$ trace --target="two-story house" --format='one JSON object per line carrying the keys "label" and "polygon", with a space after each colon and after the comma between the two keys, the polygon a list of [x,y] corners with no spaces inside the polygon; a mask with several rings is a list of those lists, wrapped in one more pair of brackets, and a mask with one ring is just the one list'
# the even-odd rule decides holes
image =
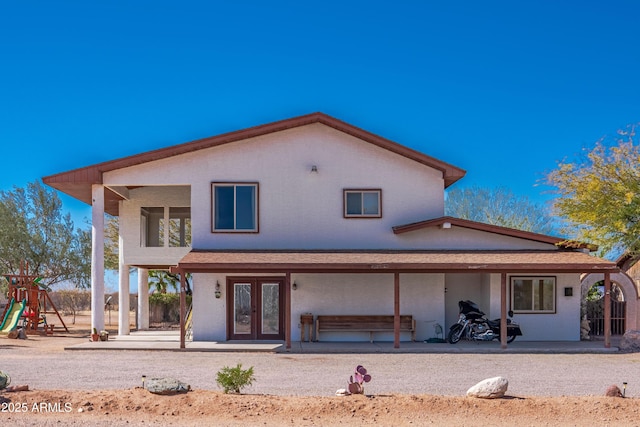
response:
{"label": "two-story house", "polygon": [[[527,340],[580,340],[580,273],[591,272],[609,274],[618,270],[615,264],[589,255],[584,248],[564,244],[560,238],[489,225],[444,216],[445,190],[466,174],[461,169],[321,113],[307,115],[169,147],[45,177],[43,182],[92,206],[93,248],[92,269],[93,326],[101,330],[104,324],[102,309],[104,294],[103,231],[104,212],[118,216],[120,232],[120,334],[128,334],[129,268],[138,267],[139,295],[146,295],[148,269],[170,269],[193,278],[193,340],[284,340],[288,346],[299,335],[300,315],[363,314],[412,315],[416,322],[416,340],[432,337],[435,322],[447,328],[457,320],[459,300],[473,299],[490,316],[505,320],[507,310],[514,310]],[[369,340],[367,333],[324,333],[321,339],[335,341]],[[398,342],[411,338],[394,326],[394,332],[377,334],[376,339]],[[140,298],[141,326],[145,327],[145,298]]]}

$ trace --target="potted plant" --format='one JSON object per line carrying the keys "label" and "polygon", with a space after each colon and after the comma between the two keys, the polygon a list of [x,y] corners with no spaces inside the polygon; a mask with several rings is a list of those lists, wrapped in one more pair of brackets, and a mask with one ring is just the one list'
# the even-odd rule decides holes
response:
{"label": "potted plant", "polygon": [[91,335],[91,341],[96,342],[100,340],[100,333],[99,335],[96,328],[93,328],[93,331]]}
{"label": "potted plant", "polygon": [[99,337],[100,341],[107,341],[109,336],[109,335],[108,331],[102,330],[101,332],[100,330]]}

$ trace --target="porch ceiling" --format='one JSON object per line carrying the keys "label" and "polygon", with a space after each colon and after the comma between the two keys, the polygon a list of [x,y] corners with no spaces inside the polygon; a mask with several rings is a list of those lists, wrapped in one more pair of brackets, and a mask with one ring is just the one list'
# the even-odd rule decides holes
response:
{"label": "porch ceiling", "polygon": [[366,251],[353,250],[321,251],[297,250],[275,251],[215,251],[193,250],[179,262],[178,267],[188,272],[302,272],[341,273],[426,272],[532,272],[560,273],[617,272],[618,268],[615,263],[580,252],[566,251]]}

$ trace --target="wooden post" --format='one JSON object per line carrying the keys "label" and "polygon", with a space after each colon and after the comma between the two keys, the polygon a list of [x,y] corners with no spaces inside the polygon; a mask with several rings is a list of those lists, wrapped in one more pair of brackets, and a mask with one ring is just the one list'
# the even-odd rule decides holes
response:
{"label": "wooden post", "polygon": [[290,350],[291,346],[291,273],[287,272],[285,276],[285,311],[284,315],[285,319],[285,348]]}
{"label": "wooden post", "polygon": [[501,275],[501,307],[500,330],[500,340],[502,349],[507,349],[507,315],[506,311],[507,303],[507,275],[503,272]]}
{"label": "wooden post", "polygon": [[605,291],[604,300],[604,332],[605,336],[604,345],[605,348],[611,348],[611,286],[610,273],[605,271],[604,276]]}
{"label": "wooden post", "polygon": [[394,275],[394,348],[400,348],[400,279],[399,274],[397,271]]}
{"label": "wooden post", "polygon": [[186,332],[185,328],[186,314],[186,272],[182,269],[179,270],[180,280],[180,348],[185,350],[186,346],[185,342],[186,340]]}

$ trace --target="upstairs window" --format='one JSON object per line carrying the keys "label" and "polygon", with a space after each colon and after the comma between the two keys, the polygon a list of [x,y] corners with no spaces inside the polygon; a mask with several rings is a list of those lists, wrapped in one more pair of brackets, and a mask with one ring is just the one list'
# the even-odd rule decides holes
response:
{"label": "upstairs window", "polygon": [[366,190],[350,189],[346,189],[344,192],[344,218],[379,218],[382,216],[381,211],[381,190],[379,189]]}
{"label": "upstairs window", "polygon": [[212,232],[258,232],[258,183],[212,183]]}
{"label": "upstairs window", "polygon": [[556,277],[511,277],[511,307],[514,312],[519,313],[555,313],[556,309],[555,305],[556,301]]}

